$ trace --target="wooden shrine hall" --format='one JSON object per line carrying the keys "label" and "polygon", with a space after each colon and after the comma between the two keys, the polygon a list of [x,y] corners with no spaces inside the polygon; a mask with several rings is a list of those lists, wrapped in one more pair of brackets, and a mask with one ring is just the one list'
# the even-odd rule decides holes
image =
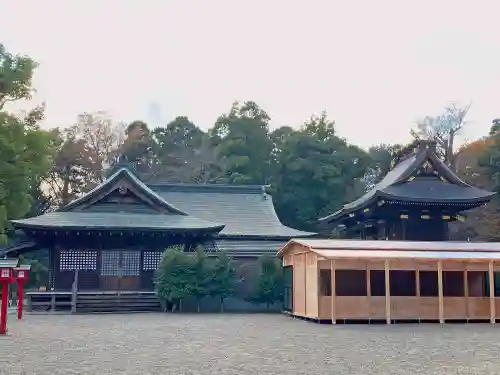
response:
{"label": "wooden shrine hall", "polygon": [[[76,311],[139,311],[159,309],[159,302],[154,292],[154,275],[163,253],[172,246],[181,247],[187,252],[202,247],[209,256],[222,249],[235,260],[240,277],[246,281],[240,285],[244,294],[258,275],[258,256],[265,254],[273,255],[293,237],[305,237],[315,235],[284,226],[276,214],[271,196],[267,194],[263,186],[238,186],[210,184],[177,184],[159,183],[146,185],[135,174],[132,168],[120,167],[96,188],[54,212],[49,212],[39,216],[11,221],[17,236],[17,242],[0,251],[0,256],[17,257],[28,252],[35,254],[44,251],[48,256],[48,281],[45,290],[27,294],[39,300],[49,301],[53,310],[59,301],[68,308],[69,300]],[[251,304],[235,297],[231,306],[225,308],[243,311]]]}
{"label": "wooden shrine hall", "polygon": [[301,239],[292,240],[279,251],[278,255],[283,261],[285,281],[285,311],[294,316],[318,321],[337,322],[383,321],[388,324],[399,321],[438,322],[442,323],[451,321],[472,322],[488,321],[494,323],[500,320],[500,243],[381,241]]}
{"label": "wooden shrine hall", "polygon": [[495,193],[474,187],[461,180],[437,155],[435,142],[417,140],[395,156],[394,165],[384,178],[363,196],[318,221],[324,233],[330,235],[334,231],[352,240],[293,239],[277,253],[283,260],[285,283],[285,310],[294,315],[315,320],[342,321],[424,321],[467,321],[486,320],[493,322],[500,318],[500,292],[496,274],[500,271],[500,243],[450,242],[449,222],[465,220],[465,211],[487,204]]}

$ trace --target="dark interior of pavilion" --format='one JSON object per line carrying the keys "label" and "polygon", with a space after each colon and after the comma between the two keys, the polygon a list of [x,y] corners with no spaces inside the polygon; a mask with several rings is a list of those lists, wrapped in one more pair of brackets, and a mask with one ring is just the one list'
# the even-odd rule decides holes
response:
{"label": "dark interior of pavilion", "polygon": [[[335,270],[335,296],[385,296],[385,270],[348,270]],[[438,297],[438,271],[420,271],[417,284],[417,275],[415,270],[390,270],[390,296],[407,296]],[[470,271],[466,273],[462,271],[443,271],[443,297],[466,297],[465,275],[467,275],[467,281],[468,297],[489,297],[488,272],[484,271]],[[319,274],[320,288],[320,296],[332,296],[331,269],[321,269]],[[500,296],[500,273],[495,272],[495,295]]]}

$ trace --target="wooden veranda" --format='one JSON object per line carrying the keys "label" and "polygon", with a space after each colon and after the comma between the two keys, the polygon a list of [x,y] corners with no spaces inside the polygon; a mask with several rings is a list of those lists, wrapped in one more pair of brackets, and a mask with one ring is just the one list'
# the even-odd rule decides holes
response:
{"label": "wooden veranda", "polygon": [[375,241],[308,240],[291,240],[277,255],[283,259],[285,278],[288,282],[285,291],[285,310],[292,315],[319,321],[329,321],[333,323],[349,321],[382,321],[388,324],[398,321],[433,321],[443,323],[450,321],[488,321],[494,324],[500,317],[500,283],[494,282],[500,274],[500,244],[492,243]]}

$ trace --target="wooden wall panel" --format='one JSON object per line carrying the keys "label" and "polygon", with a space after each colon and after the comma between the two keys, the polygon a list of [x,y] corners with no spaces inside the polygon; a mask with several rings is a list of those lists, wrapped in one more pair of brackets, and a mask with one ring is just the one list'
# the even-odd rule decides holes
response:
{"label": "wooden wall panel", "polygon": [[298,315],[305,316],[306,312],[305,295],[305,270],[306,272],[305,254],[299,254],[293,256],[294,269],[293,276],[294,281],[293,290],[293,303],[294,313]]}
{"label": "wooden wall panel", "polygon": [[332,319],[331,308],[332,310],[332,305],[331,301],[332,297],[328,296],[320,296],[319,299],[319,309],[318,313],[319,319],[326,320],[330,320]]}
{"label": "wooden wall panel", "polygon": [[390,314],[391,319],[418,319],[420,314],[419,308],[420,304],[419,297],[399,297],[390,296],[390,305],[391,309]]}
{"label": "wooden wall panel", "polygon": [[336,319],[370,319],[370,306],[368,297],[341,297],[337,296],[335,300],[336,304]]}
{"label": "wooden wall panel", "polygon": [[319,292],[318,287],[319,279],[318,274],[317,257],[315,253],[310,252],[305,254],[306,260],[306,282],[305,280],[306,288],[306,316],[312,318],[318,318],[318,303],[319,305],[318,296]]}
{"label": "wooden wall panel", "polygon": [[488,319],[489,321],[490,315],[490,301],[489,297],[469,297],[467,302],[468,304],[467,308],[468,314],[468,319]]}
{"label": "wooden wall panel", "polygon": [[385,299],[385,295],[384,297],[378,296],[374,296],[376,297],[370,297],[369,300],[369,315],[371,319],[376,319],[385,320],[386,316],[385,303],[386,305]]}
{"label": "wooden wall panel", "polygon": [[444,309],[444,319],[465,319],[467,316],[467,298],[463,297],[443,297]]}
{"label": "wooden wall panel", "polygon": [[425,320],[439,320],[439,297],[420,297],[419,302],[419,318]]}

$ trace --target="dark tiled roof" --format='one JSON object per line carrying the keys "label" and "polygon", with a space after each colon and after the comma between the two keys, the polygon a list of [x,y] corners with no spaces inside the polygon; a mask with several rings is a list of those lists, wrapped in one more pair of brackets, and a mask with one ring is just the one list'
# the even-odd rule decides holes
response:
{"label": "dark tiled roof", "polygon": [[184,212],[204,220],[225,223],[225,227],[219,234],[229,236],[258,236],[276,238],[285,238],[307,236],[315,234],[292,229],[282,224],[276,214],[271,196],[265,193],[263,186],[239,186],[217,185],[156,184],[148,186],[160,195],[163,199]]}
{"label": "dark tiled roof", "polygon": [[115,229],[132,230],[154,230],[174,232],[177,231],[194,231],[217,232],[223,228],[225,224],[218,224],[201,220],[195,217],[180,215],[144,214],[116,213],[80,212],[52,212],[40,216],[26,219],[12,221],[17,228],[44,229],[44,228],[79,229],[96,230],[107,229],[111,230]]}
{"label": "dark tiled roof", "polygon": [[[339,210],[325,217],[319,219],[320,222],[332,222],[340,219],[353,212],[365,208],[380,198],[406,202],[425,202],[431,204],[462,204],[479,205],[489,201],[495,193],[472,187],[463,181],[441,160],[437,156],[427,142],[421,142],[417,152],[398,163],[375,187],[358,199],[344,206]],[[429,160],[438,174],[445,178],[447,182],[434,178],[414,176],[416,171]],[[416,177],[410,180],[412,176]]]}
{"label": "dark tiled roof", "polygon": [[216,241],[218,249],[225,251],[228,255],[240,257],[257,257],[266,254],[274,256],[278,253],[276,252],[288,242],[286,241],[264,241],[242,240],[226,240],[220,239]]}
{"label": "dark tiled roof", "polygon": [[180,215],[186,215],[186,213],[173,206],[153,191],[131,172],[126,168],[121,168],[101,184],[83,196],[73,201],[59,210],[60,211],[72,211],[93,198],[100,195],[105,195],[108,188],[117,182],[123,179],[126,179],[140,191],[150,198],[155,204],[171,213],[174,213]]}

